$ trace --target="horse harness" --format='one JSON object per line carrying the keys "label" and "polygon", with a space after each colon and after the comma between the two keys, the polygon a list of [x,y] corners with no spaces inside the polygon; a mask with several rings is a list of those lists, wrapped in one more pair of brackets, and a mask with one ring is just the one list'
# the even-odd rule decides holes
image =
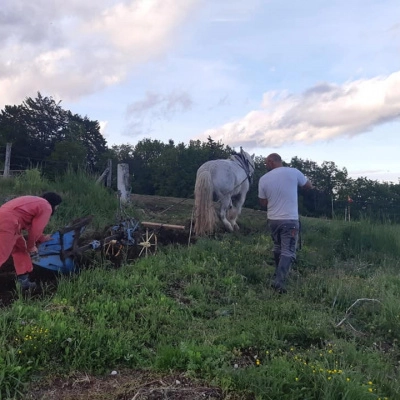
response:
{"label": "horse harness", "polygon": [[240,166],[245,172],[250,185],[252,184],[253,180],[252,174],[250,171],[250,165],[249,160],[240,153],[235,153],[232,155],[238,163]]}

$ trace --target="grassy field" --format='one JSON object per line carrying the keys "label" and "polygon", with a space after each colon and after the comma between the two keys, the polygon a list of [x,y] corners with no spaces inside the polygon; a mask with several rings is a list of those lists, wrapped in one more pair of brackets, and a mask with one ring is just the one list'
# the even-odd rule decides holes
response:
{"label": "grassy field", "polygon": [[[302,247],[290,276],[287,295],[279,295],[270,289],[270,279],[273,272],[271,241],[265,229],[266,216],[264,212],[245,209],[239,221],[241,232],[233,234],[219,232],[212,237],[185,243],[160,246],[156,255],[127,262],[117,269],[99,261],[74,276],[59,276],[56,290],[45,287],[42,294],[31,298],[16,293],[15,301],[0,310],[0,399],[119,399],[313,399],[317,400],[400,399],[399,369],[400,303],[400,226],[302,218]],[[3,197],[28,193],[37,194],[49,189],[61,192],[65,200],[49,227],[49,232],[63,226],[71,220],[89,214],[95,215],[93,226],[86,232],[89,236],[113,222],[119,208],[116,195],[95,184],[89,176],[71,174],[59,179],[55,185],[45,181],[34,170],[29,177],[0,182]],[[193,200],[133,196],[131,205],[123,211],[141,220],[184,225],[189,237]]]}

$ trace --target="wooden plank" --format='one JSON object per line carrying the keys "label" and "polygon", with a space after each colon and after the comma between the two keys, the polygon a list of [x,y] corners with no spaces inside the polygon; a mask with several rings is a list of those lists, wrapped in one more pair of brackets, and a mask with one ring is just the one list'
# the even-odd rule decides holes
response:
{"label": "wooden plank", "polygon": [[170,229],[185,230],[185,226],[168,224],[151,222],[141,222],[140,224],[145,227],[152,228],[161,228]]}

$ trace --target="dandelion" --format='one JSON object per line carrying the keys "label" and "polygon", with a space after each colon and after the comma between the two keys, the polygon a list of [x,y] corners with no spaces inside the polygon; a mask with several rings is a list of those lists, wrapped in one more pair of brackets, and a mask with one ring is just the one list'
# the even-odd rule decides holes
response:
{"label": "dandelion", "polygon": [[373,385],[373,382],[372,381],[368,381],[369,386],[370,385]]}
{"label": "dandelion", "polygon": [[297,376],[295,379],[296,382],[300,380],[299,379]]}
{"label": "dandelion", "polygon": [[373,392],[373,389],[372,388],[368,388],[369,393],[370,392]]}
{"label": "dandelion", "polygon": [[257,366],[261,364],[261,361],[258,359],[256,359],[256,364]]}
{"label": "dandelion", "polygon": [[350,378],[346,378],[346,381],[349,382],[350,380]]}

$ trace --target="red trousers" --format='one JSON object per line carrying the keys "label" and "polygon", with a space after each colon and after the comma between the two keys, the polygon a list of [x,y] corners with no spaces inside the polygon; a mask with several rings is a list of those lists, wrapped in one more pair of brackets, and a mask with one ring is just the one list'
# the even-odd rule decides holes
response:
{"label": "red trousers", "polygon": [[33,268],[31,258],[27,250],[26,242],[24,238],[21,234],[21,230],[16,216],[8,213],[1,213],[0,218],[0,267],[6,262],[11,255],[13,259],[14,265],[17,275],[20,275],[31,272]]}

